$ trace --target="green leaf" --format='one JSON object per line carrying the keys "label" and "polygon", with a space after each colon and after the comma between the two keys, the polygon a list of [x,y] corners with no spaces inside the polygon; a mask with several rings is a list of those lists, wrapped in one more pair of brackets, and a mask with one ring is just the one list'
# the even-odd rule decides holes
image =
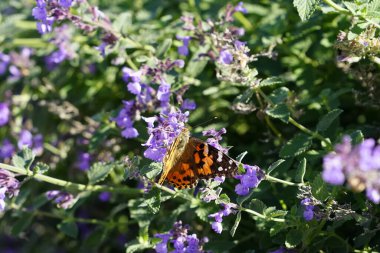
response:
{"label": "green leaf", "polygon": [[94,184],[98,182],[102,181],[106,178],[113,168],[114,167],[110,164],[107,164],[100,162],[93,164],[87,174],[89,181],[90,184]]}
{"label": "green leaf", "polygon": [[33,173],[36,174],[44,174],[50,169],[49,165],[46,164],[41,162],[37,162],[36,166],[33,169]]}
{"label": "green leaf", "polygon": [[279,84],[283,83],[283,79],[280,77],[270,77],[265,79],[260,82],[259,87],[273,86]]}
{"label": "green leaf", "polygon": [[196,214],[202,221],[207,222],[209,221],[209,219],[208,215],[214,211],[213,207],[209,205],[205,204],[203,204],[194,209]]}
{"label": "green leaf", "polygon": [[263,211],[267,209],[267,207],[261,200],[257,199],[252,199],[250,203],[249,204],[250,209],[259,213],[263,214],[265,212]]}
{"label": "green leaf", "polygon": [[376,232],[372,231],[367,231],[354,238],[355,247],[357,248],[361,248],[368,244],[371,240],[376,234]]}
{"label": "green leaf", "polygon": [[234,237],[234,235],[238,227],[241,220],[241,211],[239,211],[236,216],[235,222],[233,226],[230,231],[231,236]]}
{"label": "green leaf", "polygon": [[149,211],[153,214],[155,214],[159,212],[161,201],[161,191],[157,188],[152,188],[148,193],[144,195],[145,199],[145,201],[139,205],[141,206],[139,207],[148,207]]}
{"label": "green leaf", "polygon": [[270,165],[268,169],[266,174],[268,175],[281,164],[286,161],[282,159],[280,159]]}
{"label": "green leaf", "polygon": [[380,17],[380,0],[372,0],[367,6],[367,11],[366,16],[379,19]]}
{"label": "green leaf", "polygon": [[362,142],[363,142],[364,138],[364,137],[363,133],[359,130],[355,130],[357,131],[352,132],[350,135],[352,141],[351,141],[353,145],[356,145]]}
{"label": "green leaf", "polygon": [[309,19],[315,10],[320,0],[293,0],[293,5],[295,6],[302,21]]}
{"label": "green leaf", "polygon": [[23,213],[23,214],[16,222],[12,224],[12,228],[11,232],[13,236],[19,236],[21,232],[23,232],[32,222],[34,216],[32,212],[28,212],[30,213]]}
{"label": "green leaf", "polygon": [[327,184],[325,183],[320,175],[317,175],[316,177],[311,184],[312,189],[312,193],[315,198],[321,201],[323,201],[327,199],[331,194],[331,192],[330,192]]}
{"label": "green leaf", "polygon": [[306,166],[307,162],[306,158],[303,158],[300,162],[298,166],[297,171],[295,177],[295,181],[298,182],[303,183],[304,181],[304,177],[306,170]]}
{"label": "green leaf", "polygon": [[19,152],[12,157],[12,163],[15,167],[22,168],[29,170],[35,158],[35,156],[32,151],[32,150],[28,148],[25,148]]}
{"label": "green leaf", "polygon": [[131,219],[133,219],[138,222],[140,228],[148,227],[151,221],[154,217],[150,211],[146,208],[141,208],[140,205],[144,203],[146,199],[141,199],[135,200],[137,199],[131,199],[128,203]]}
{"label": "green leaf", "polygon": [[157,50],[156,55],[157,58],[162,58],[167,52],[170,48],[172,44],[172,39],[170,38],[168,38],[164,40],[160,45]]}
{"label": "green leaf", "polygon": [[322,132],[327,130],[333,122],[343,111],[344,110],[338,109],[334,109],[322,117],[319,121],[316,128],[318,132]]}
{"label": "green leaf", "polygon": [[141,243],[135,240],[136,241],[128,242],[126,249],[126,253],[142,252],[146,252],[143,250],[152,248],[154,246],[147,244],[149,243]]}
{"label": "green leaf", "polygon": [[304,233],[301,230],[297,229],[293,229],[289,231],[289,232],[286,236],[285,246],[288,248],[294,248],[302,242]]}
{"label": "green leaf", "polygon": [[207,45],[203,47],[200,47],[198,51],[194,52],[193,56],[190,61],[189,60],[186,69],[186,74],[191,77],[196,77],[203,71],[206,66],[208,62],[208,61],[207,57],[204,57],[200,58],[199,55],[205,53],[209,50],[209,45]]}
{"label": "green leaf", "polygon": [[273,107],[266,110],[266,114],[270,116],[271,117],[279,119],[287,124],[290,116],[290,113],[288,107],[284,104],[278,104]]}
{"label": "green leaf", "polygon": [[290,91],[289,90],[288,88],[284,87],[280,87],[272,92],[269,96],[269,98],[274,104],[278,104],[284,102],[284,100],[286,100]]}
{"label": "green leaf", "polygon": [[162,163],[154,162],[153,162],[148,165],[149,166],[145,166],[140,170],[141,175],[145,175],[147,178],[152,179],[153,179],[161,173],[162,169]]}
{"label": "green leaf", "polygon": [[284,158],[296,156],[304,152],[310,147],[312,143],[310,138],[308,135],[302,134],[298,134],[293,138],[286,143],[282,148],[280,152],[280,157]]}
{"label": "green leaf", "polygon": [[237,160],[240,164],[243,159],[248,153],[246,150],[245,152],[244,152],[240,154],[236,157],[236,162]]}
{"label": "green leaf", "polygon": [[66,235],[70,237],[75,238],[78,236],[78,228],[76,223],[72,221],[64,221],[57,225],[57,228]]}

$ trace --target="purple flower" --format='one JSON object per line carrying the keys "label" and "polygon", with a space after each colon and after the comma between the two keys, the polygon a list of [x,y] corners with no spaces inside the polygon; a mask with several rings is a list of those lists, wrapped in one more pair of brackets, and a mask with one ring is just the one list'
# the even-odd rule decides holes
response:
{"label": "purple flower", "polygon": [[66,8],[70,8],[72,4],[73,0],[59,0],[59,3],[62,7]]}
{"label": "purple flower", "polygon": [[310,198],[306,198],[301,201],[301,204],[304,208],[303,216],[306,221],[308,221],[312,220],[314,216],[314,211],[313,213],[314,207],[312,200]]}
{"label": "purple flower", "polygon": [[5,73],[9,65],[10,61],[10,56],[2,53],[0,51],[0,75],[6,74]]}
{"label": "purple flower", "polygon": [[237,6],[235,6],[234,11],[237,12],[241,12],[245,14],[247,13],[247,9],[243,7],[244,2],[243,4],[243,2],[239,2]]}
{"label": "purple flower", "polygon": [[19,149],[23,149],[25,147],[31,148],[33,143],[33,136],[31,132],[25,129],[23,131],[22,129],[19,135],[19,139],[17,144]]}
{"label": "purple flower", "polygon": [[187,36],[181,36],[177,35],[176,37],[178,40],[182,40],[183,44],[182,46],[178,47],[178,52],[180,55],[187,56],[189,52],[188,45],[189,47],[189,43],[191,39],[191,37]]}
{"label": "purple flower", "polygon": [[229,204],[222,204],[222,205],[224,209],[222,209],[216,213],[212,214],[211,214],[207,217],[214,218],[215,220],[211,225],[212,228],[216,233],[221,234],[223,227],[222,225],[223,217],[225,217],[229,215],[235,211],[231,208],[237,208],[237,206],[236,205],[232,203],[227,203]]}
{"label": "purple flower", "polygon": [[111,196],[112,196],[110,192],[101,192],[99,195],[99,200],[103,202],[108,202],[110,200]]}
{"label": "purple flower", "polygon": [[235,178],[240,180],[240,183],[236,185],[235,190],[236,193],[243,196],[248,194],[250,190],[250,188],[256,188],[260,182],[264,179],[265,175],[263,171],[257,166],[243,165],[244,169],[247,170],[245,174],[236,175]]}
{"label": "purple flower", "polygon": [[196,108],[196,103],[193,101],[195,100],[185,99],[182,104],[181,106],[181,110],[195,110]]}
{"label": "purple flower", "polygon": [[13,154],[15,150],[14,146],[8,139],[4,139],[4,140],[0,147],[0,158],[3,159],[12,157]]}
{"label": "purple flower", "polygon": [[3,126],[8,123],[11,113],[9,107],[7,103],[0,103],[0,126]]}
{"label": "purple flower", "polygon": [[77,155],[76,167],[83,171],[87,171],[90,168],[91,164],[91,155],[88,153],[84,152],[80,152],[78,156]]}
{"label": "purple flower", "polygon": [[5,207],[5,198],[7,194],[9,198],[10,197],[17,196],[19,192],[20,185],[19,181],[15,178],[14,174],[8,171],[1,169],[0,170],[0,211],[4,211]]}
{"label": "purple flower", "polygon": [[225,64],[228,65],[232,63],[233,61],[233,57],[229,50],[227,50],[225,49],[220,52],[219,58],[220,62]]}
{"label": "purple flower", "polygon": [[122,77],[123,79],[126,83],[133,82],[139,83],[141,80],[141,72],[139,71],[135,71],[127,67],[123,67],[122,70]]}
{"label": "purple flower", "polygon": [[223,140],[222,139],[222,135],[226,133],[226,129],[224,128],[219,129],[221,130],[216,131],[215,129],[211,129],[203,131],[202,134],[204,136],[212,136],[206,140],[207,143],[212,146],[226,154],[228,153],[228,149],[220,145],[219,141]]}
{"label": "purple flower", "polygon": [[46,192],[46,196],[49,200],[53,200],[57,205],[57,207],[65,209],[71,208],[74,203],[74,196],[66,192],[64,192],[56,190],[54,190]]}
{"label": "purple flower", "polygon": [[[146,143],[142,145],[149,147],[144,153],[144,156],[155,161],[162,161],[162,160],[166,153],[168,148],[174,140],[179,134],[185,126],[188,119],[188,112],[183,113],[180,111],[175,112],[171,112],[166,115],[163,114],[158,117],[143,118],[148,124],[148,132],[150,135]],[[157,126],[153,126],[156,121]]]}
{"label": "purple flower", "polygon": [[181,221],[177,221],[179,222],[174,223],[173,227],[170,231],[166,233],[156,234],[155,237],[160,238],[162,241],[156,244],[155,248],[156,252],[161,253],[168,253],[168,243],[172,244],[175,250],[171,252],[177,253],[181,252],[188,253],[200,253],[205,252],[202,250],[203,244],[207,242],[207,238],[204,238],[201,240],[198,239],[196,234],[188,234],[189,229],[190,229],[188,225],[183,226]]}
{"label": "purple flower", "polygon": [[323,160],[323,169],[322,176],[325,181],[332,184],[340,185],[347,181],[350,187],[355,191],[362,191],[366,188],[366,197],[375,203],[380,203],[380,183],[378,179],[380,176],[380,145],[376,146],[376,142],[372,139],[366,139],[361,143],[353,147],[351,144],[351,139],[347,136],[345,136],[341,144],[336,145],[335,151],[326,155]]}
{"label": "purple flower", "polygon": [[38,23],[37,21],[37,30],[42,34],[44,34],[52,31],[52,27],[55,20],[55,18],[54,17],[50,17],[48,13],[48,7],[47,3],[43,0],[36,0],[36,2],[37,6],[32,9],[32,14],[35,19],[39,21]]}

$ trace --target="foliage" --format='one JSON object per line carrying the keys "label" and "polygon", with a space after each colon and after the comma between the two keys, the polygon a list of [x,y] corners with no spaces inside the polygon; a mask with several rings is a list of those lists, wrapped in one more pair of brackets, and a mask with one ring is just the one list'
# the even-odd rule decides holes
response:
{"label": "foliage", "polygon": [[[174,1],[39,0],[0,1],[0,251],[31,252],[39,251],[90,252],[164,252],[182,249],[187,252],[202,250],[216,252],[379,252],[380,155],[379,128],[380,0],[374,0],[263,0],[242,2],[219,0],[197,1]],[[156,183],[165,163],[165,157],[171,144],[184,128],[190,129],[191,135],[203,140],[236,160],[238,176],[225,179],[218,177],[200,181],[195,188],[180,190]]]}

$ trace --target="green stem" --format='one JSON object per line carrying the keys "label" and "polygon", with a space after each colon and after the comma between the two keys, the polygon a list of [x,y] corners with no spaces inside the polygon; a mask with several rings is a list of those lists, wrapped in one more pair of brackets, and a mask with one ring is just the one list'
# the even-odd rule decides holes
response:
{"label": "green stem", "polygon": [[337,11],[341,13],[348,14],[350,13],[350,11],[338,5],[331,0],[324,0],[325,3]]}
{"label": "green stem", "polygon": [[59,179],[44,175],[40,174],[35,174],[22,168],[20,168],[2,163],[0,163],[0,168],[22,175],[28,176],[45,182],[63,187],[67,188],[71,190],[80,191],[84,191],[99,192],[106,191],[111,192],[122,193],[128,195],[131,197],[137,196],[143,192],[140,190],[131,188],[126,186],[118,187],[109,186],[103,185],[87,185],[75,183]]}
{"label": "green stem", "polygon": [[296,183],[280,179],[278,179],[278,178],[267,175],[266,174],[265,179],[269,181],[276,182],[291,186],[301,186],[305,184],[302,183]]}
{"label": "green stem", "polygon": [[285,222],[285,219],[277,218],[269,218],[264,215],[250,209],[249,209],[239,206],[238,209],[245,212],[252,214],[260,218],[269,220],[277,222]]}

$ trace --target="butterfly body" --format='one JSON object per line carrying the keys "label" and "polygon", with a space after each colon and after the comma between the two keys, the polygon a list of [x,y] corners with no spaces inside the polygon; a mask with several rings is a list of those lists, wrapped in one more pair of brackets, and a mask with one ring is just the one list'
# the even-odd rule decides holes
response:
{"label": "butterfly body", "polygon": [[231,158],[221,151],[201,140],[190,136],[190,131],[186,128],[184,128],[171,145],[163,161],[163,172],[158,184],[162,184],[166,180],[172,185],[178,189],[191,188],[195,186],[199,179],[206,179],[213,178],[217,176],[225,176],[230,177],[236,174],[237,170],[237,163]]}

